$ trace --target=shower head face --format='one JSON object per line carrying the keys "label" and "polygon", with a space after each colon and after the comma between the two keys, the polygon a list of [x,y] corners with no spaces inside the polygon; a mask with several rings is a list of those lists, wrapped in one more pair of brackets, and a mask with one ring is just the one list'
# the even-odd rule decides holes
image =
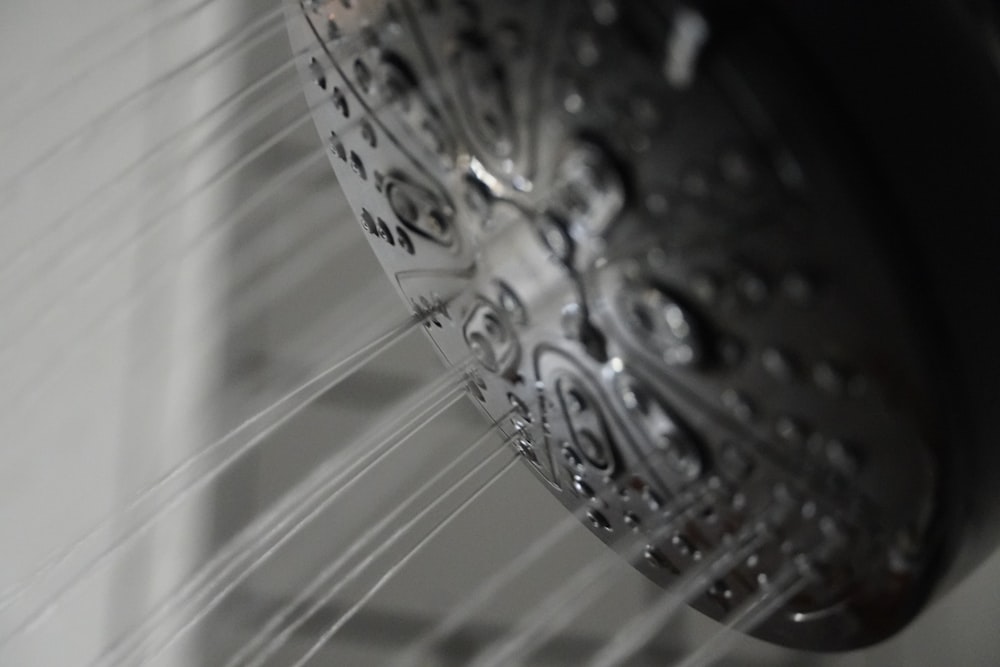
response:
{"label": "shower head face", "polygon": [[924,602],[939,545],[933,528],[945,505],[939,475],[947,464],[936,445],[934,395],[894,258],[900,251],[884,234],[885,207],[866,184],[856,156],[782,53],[780,36],[756,21],[721,33],[703,14],[673,4],[518,0],[503,2],[305,2],[288,15],[315,119],[335,171],[376,255],[448,364],[469,363],[469,389],[487,417],[497,422],[542,483],[602,539],[663,587],[712,560],[694,607],[721,620],[777,579],[806,578],[804,588],[753,633],[783,645],[819,650],[845,650],[876,642],[904,625]]}

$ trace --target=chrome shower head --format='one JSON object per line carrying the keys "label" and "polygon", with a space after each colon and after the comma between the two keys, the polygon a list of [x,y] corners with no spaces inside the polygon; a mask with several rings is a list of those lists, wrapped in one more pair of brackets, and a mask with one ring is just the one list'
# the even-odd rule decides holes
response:
{"label": "chrome shower head", "polygon": [[[969,537],[997,506],[979,497],[990,485],[975,473],[990,450],[985,432],[959,429],[960,391],[988,393],[996,360],[969,357],[969,326],[995,327],[997,306],[982,299],[951,301],[964,272],[988,272],[971,234],[987,241],[986,213],[998,203],[984,176],[996,171],[1000,94],[983,38],[971,41],[958,7],[928,0],[925,15],[893,33],[894,12],[853,3],[813,10],[777,0],[765,4],[525,0],[503,2],[306,0],[288,16],[315,120],[341,184],[379,260],[449,365],[471,362],[468,386],[487,417],[499,423],[543,484],[649,578],[665,587],[718,552],[739,555],[711,574],[692,606],[721,620],[776,580],[800,581],[792,596],[753,633],[775,643],[816,650],[846,650],[879,641],[906,624],[921,608],[959,546],[993,546],[992,536]],[[928,164],[914,161],[899,139],[922,118],[956,118],[964,99],[915,100],[920,87],[884,73],[904,56],[925,81],[942,84],[958,74],[982,85],[963,94],[985,108],[967,115],[968,127],[944,139],[925,127]],[[967,159],[974,174],[960,174],[962,202],[952,202],[949,238],[967,233],[960,259],[933,223],[951,187],[925,181]],[[935,49],[961,43],[952,61],[921,69],[921,58],[905,54],[930,25]],[[965,154],[977,132],[984,143],[973,156]]]}

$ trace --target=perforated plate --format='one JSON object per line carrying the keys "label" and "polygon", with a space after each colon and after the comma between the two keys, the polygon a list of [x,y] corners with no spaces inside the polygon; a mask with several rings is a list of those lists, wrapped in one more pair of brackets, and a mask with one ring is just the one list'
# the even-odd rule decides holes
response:
{"label": "perforated plate", "polygon": [[719,619],[793,567],[813,582],[756,632],[771,641],[815,649],[846,649],[873,642],[906,622],[922,592],[936,493],[931,394],[891,267],[892,248],[878,235],[880,207],[869,195],[849,152],[795,75],[774,68],[777,38],[750,26],[736,37],[713,38],[713,26],[697,12],[667,3],[548,1],[465,2],[307,2],[288,17],[319,133],[343,188],[379,259],[449,365],[474,359],[469,388],[487,416],[498,422],[542,482],[604,540],[662,586],[722,549],[737,552],[748,540],[763,545],[726,570],[693,605]]}

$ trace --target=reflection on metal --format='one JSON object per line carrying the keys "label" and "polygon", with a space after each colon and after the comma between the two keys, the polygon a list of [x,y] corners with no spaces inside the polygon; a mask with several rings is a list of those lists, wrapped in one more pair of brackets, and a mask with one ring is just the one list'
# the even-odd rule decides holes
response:
{"label": "reflection on metal", "polygon": [[[300,61],[319,134],[339,137],[352,157],[331,156],[331,163],[381,263],[408,303],[422,304],[462,286],[448,308],[453,317],[426,330],[447,364],[471,354],[479,366],[477,399],[486,417],[500,421],[529,466],[570,510],[588,506],[586,522],[601,540],[622,551],[621,535],[637,534],[649,556],[635,567],[668,589],[705,554],[724,547],[775,501],[788,508],[767,541],[694,598],[693,606],[720,621],[762,592],[790,561],[803,558],[816,575],[753,632],[775,643],[811,649],[848,649],[876,642],[906,623],[920,606],[940,544],[932,526],[951,506],[941,480],[953,462],[942,445],[939,416],[924,411],[937,400],[921,337],[893,258],[881,244],[886,202],[858,183],[851,168],[864,155],[838,155],[846,141],[795,86],[793,57],[776,69],[761,64],[793,47],[757,25],[713,31],[711,15],[673,2],[325,2],[313,0],[288,11],[290,33]],[[671,501],[700,485],[712,488],[715,502],[671,535],[656,535]],[[410,232],[403,248],[371,221],[397,221]],[[395,103],[386,105],[365,72],[381,62],[383,86]],[[894,558],[905,533],[908,558]],[[368,119],[362,131],[348,107]]]}

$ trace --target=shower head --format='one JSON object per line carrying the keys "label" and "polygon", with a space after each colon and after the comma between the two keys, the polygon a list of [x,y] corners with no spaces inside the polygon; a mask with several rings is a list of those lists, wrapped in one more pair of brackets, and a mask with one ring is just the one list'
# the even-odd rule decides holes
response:
{"label": "shower head", "polygon": [[287,15],[313,115],[339,181],[380,262],[449,365],[467,364],[468,388],[488,418],[498,423],[542,483],[608,544],[664,588],[694,570],[705,579],[691,605],[723,620],[783,581],[797,584],[753,634],[778,644],[815,650],[846,650],[877,642],[907,624],[948,577],[965,573],[997,542],[988,530],[997,511],[987,473],[993,455],[989,406],[997,397],[996,300],[989,297],[991,215],[998,215],[1000,102],[995,37],[957,3],[923,0],[903,18],[882,3],[715,2],[621,1],[305,0]]}

